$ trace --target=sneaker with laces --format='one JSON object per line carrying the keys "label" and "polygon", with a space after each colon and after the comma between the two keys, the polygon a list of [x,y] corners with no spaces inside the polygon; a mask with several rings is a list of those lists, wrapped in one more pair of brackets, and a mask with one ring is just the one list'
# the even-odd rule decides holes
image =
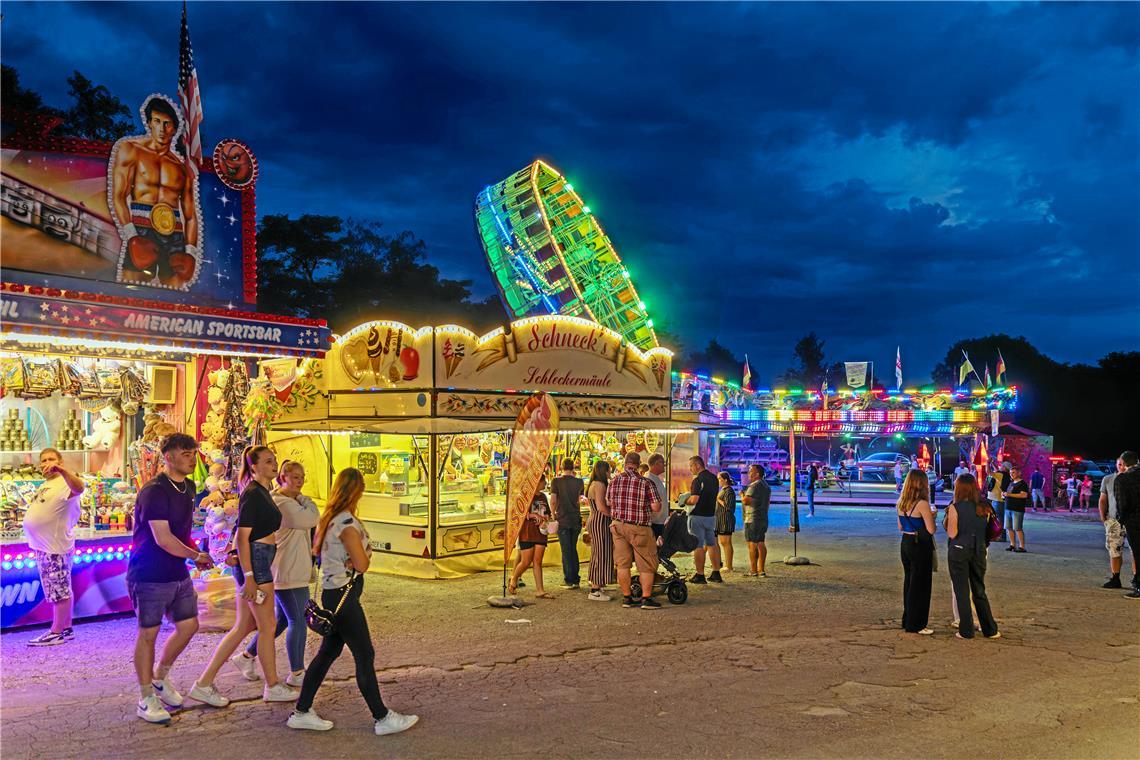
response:
{"label": "sneaker with laces", "polygon": [[332,721],[320,718],[314,711],[302,712],[294,710],[290,715],[287,721],[288,728],[303,730],[326,731],[332,729],[334,725]]}
{"label": "sneaker with laces", "polygon": [[703,574],[694,574],[688,579],[688,583],[698,585],[707,585],[708,582]]}
{"label": "sneaker with laces", "polygon": [[657,602],[654,599],[646,597],[641,600],[640,608],[644,610],[652,610],[661,609],[661,604]]}
{"label": "sneaker with laces", "polygon": [[559,585],[561,588],[571,590],[576,590],[580,589],[580,583],[571,583],[565,582]]}
{"label": "sneaker with laces", "polygon": [[407,730],[416,724],[420,717],[416,715],[403,715],[389,709],[387,714],[383,719],[376,721],[374,731],[376,735],[386,735],[398,733]]}
{"label": "sneaker with laces", "polygon": [[229,659],[230,662],[243,676],[246,680],[253,681],[261,680],[258,670],[256,658],[250,658],[245,656],[244,652],[239,652]]}
{"label": "sneaker with laces", "polygon": [[623,596],[622,608],[632,608],[638,606],[638,602],[631,596]]}
{"label": "sneaker with laces", "polygon": [[299,688],[302,685],[305,674],[303,670],[298,673],[291,673],[286,677],[285,682],[288,686]]}
{"label": "sneaker with laces", "polygon": [[713,571],[708,577],[708,581],[716,583],[724,583],[723,579],[719,570],[717,571]]}
{"label": "sneaker with laces", "polygon": [[1130,592],[1124,595],[1124,598],[1135,599],[1140,599],[1140,588],[1134,588]]}
{"label": "sneaker with laces", "polygon": [[153,694],[138,701],[136,715],[140,718],[150,723],[167,724],[171,722],[171,715],[163,706],[158,697]]}
{"label": "sneaker with laces", "polygon": [[177,691],[168,677],[161,680],[152,680],[152,684],[155,693],[164,704],[173,707],[182,707],[184,700],[183,696]]}
{"label": "sneaker with laces", "polygon": [[222,708],[228,706],[230,700],[221,694],[213,684],[203,686],[195,681],[188,695],[192,699],[209,705],[215,707]]}
{"label": "sneaker with laces", "polygon": [[263,700],[266,702],[289,702],[297,700],[299,696],[298,692],[279,682],[273,686],[265,688],[263,692]]}
{"label": "sneaker with laces", "polygon": [[49,630],[38,636],[28,641],[27,645],[33,647],[40,647],[60,645],[65,643],[71,639],[63,632],[56,633]]}
{"label": "sneaker with laces", "polygon": [[75,637],[75,633],[73,628],[69,626],[62,631],[60,635],[64,636],[66,640],[71,640]]}
{"label": "sneaker with laces", "polygon": [[593,601],[609,601],[613,598],[607,594],[599,590],[595,591],[592,591],[588,594],[587,599]]}

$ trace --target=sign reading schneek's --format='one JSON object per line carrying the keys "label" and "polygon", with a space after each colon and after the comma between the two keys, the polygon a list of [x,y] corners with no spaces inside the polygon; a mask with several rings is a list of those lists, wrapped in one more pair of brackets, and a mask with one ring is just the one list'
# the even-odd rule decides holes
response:
{"label": "sign reading schneek's", "polygon": [[590,321],[571,317],[551,316],[518,320],[505,329],[479,337],[464,329],[456,327],[435,327],[436,387],[487,390],[547,391],[637,397],[669,396],[671,388],[671,352],[661,347],[644,351],[629,343],[618,334]]}
{"label": "sign reading schneek's", "polygon": [[207,314],[72,301],[34,295],[7,293],[0,300],[0,314],[5,332],[41,335],[50,340],[51,334],[68,334],[100,340],[133,340],[144,343],[148,340],[167,340],[189,343],[199,342],[219,347],[232,346],[295,351],[302,354],[319,354],[323,347],[325,330],[309,325],[280,322],[271,322]]}

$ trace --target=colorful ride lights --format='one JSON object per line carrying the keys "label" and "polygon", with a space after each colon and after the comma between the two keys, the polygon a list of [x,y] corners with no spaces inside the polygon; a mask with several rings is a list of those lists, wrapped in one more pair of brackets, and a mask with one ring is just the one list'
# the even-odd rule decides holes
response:
{"label": "colorful ride lights", "polygon": [[[133,545],[112,545],[96,547],[80,547],[75,550],[73,556],[73,563],[76,564],[128,559]],[[7,570],[30,568],[36,568],[35,556],[32,551],[13,554],[5,553],[0,564],[0,569]]]}

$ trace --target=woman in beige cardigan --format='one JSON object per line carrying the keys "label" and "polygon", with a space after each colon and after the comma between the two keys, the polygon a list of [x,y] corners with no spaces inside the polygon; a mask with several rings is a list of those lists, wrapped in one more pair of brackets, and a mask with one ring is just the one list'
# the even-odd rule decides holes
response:
{"label": "woman in beige cardigan", "polygon": [[[291,672],[285,682],[291,686],[300,686],[305,672],[304,658],[307,633],[305,609],[310,597],[309,585],[314,579],[314,568],[311,547],[311,531],[319,522],[319,509],[309,497],[301,493],[305,480],[305,471],[300,463],[287,460],[281,465],[273,498],[282,515],[281,526],[276,535],[277,549],[273,570],[277,613],[276,637],[286,630],[286,646]],[[246,651],[233,657],[232,662],[248,680],[257,680],[259,676],[256,666],[257,638],[255,634]]]}

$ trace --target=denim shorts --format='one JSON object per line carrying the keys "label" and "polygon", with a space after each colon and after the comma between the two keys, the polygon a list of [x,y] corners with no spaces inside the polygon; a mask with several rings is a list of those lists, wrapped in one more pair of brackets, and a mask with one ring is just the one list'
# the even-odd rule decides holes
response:
{"label": "denim shorts", "polygon": [[1004,527],[1008,530],[1023,530],[1024,512],[1010,510],[1006,510],[1005,515]]}
{"label": "denim shorts", "polygon": [[697,548],[717,546],[717,542],[715,534],[715,516],[702,516],[690,515],[688,519],[688,527],[691,534],[697,538],[698,542]]}
{"label": "denim shorts", "polygon": [[[256,585],[260,585],[273,583],[272,566],[277,550],[276,544],[270,544],[259,542],[251,542],[250,547],[252,571],[254,581]],[[244,577],[242,577],[240,569],[235,574],[235,579],[240,588],[244,584]]]}
{"label": "denim shorts", "polygon": [[128,594],[134,607],[140,628],[152,628],[160,625],[165,614],[174,623],[197,617],[198,613],[197,596],[191,580],[187,578],[181,581],[167,582],[127,582]]}

